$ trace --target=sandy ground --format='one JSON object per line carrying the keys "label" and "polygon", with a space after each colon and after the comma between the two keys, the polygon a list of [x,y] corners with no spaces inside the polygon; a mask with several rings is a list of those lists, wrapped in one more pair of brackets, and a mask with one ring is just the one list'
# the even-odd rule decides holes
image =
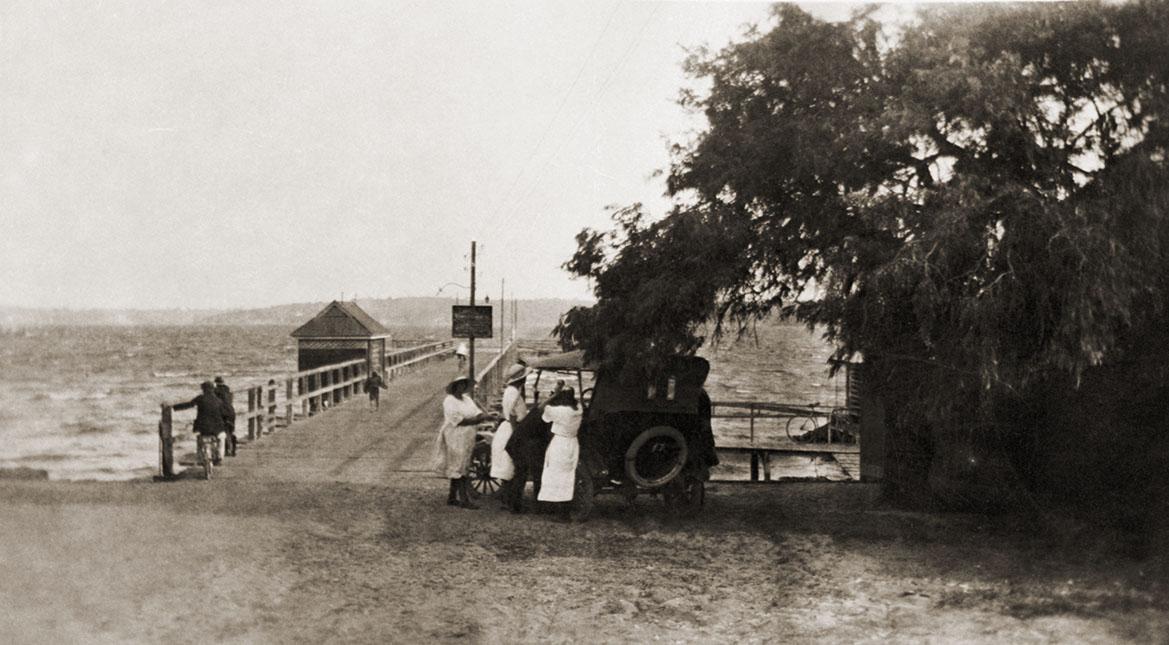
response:
{"label": "sandy ground", "polygon": [[446,642],[757,642],[768,641],[1053,642],[1159,642],[1169,634],[1165,589],[1142,573],[1142,565],[1097,545],[1078,545],[975,516],[931,516],[886,510],[874,503],[871,487],[846,484],[719,485],[703,517],[673,521],[648,497],[632,506],[614,497],[600,498],[596,517],[584,524],[564,525],[538,514],[516,516],[496,510],[490,499],[477,511],[445,507],[440,480],[404,477],[378,485],[187,481],[168,485],[13,482],[0,484],[0,580],[0,642]]}
{"label": "sandy ground", "polygon": [[[1169,642],[1169,594],[1147,563],[1129,556],[1125,541],[1054,521],[1023,524],[1014,518],[904,513],[879,504],[874,486],[858,484],[716,484],[700,518],[671,519],[655,499],[599,497],[594,517],[585,524],[559,524],[542,514],[510,515],[489,498],[475,511],[444,506],[446,483],[423,472],[436,419],[436,400],[370,412],[353,402],[246,447],[212,482],[75,483],[0,481],[0,643],[99,642],[767,642]],[[425,401],[439,374],[394,382],[389,401]],[[330,449],[311,451],[328,437]]]}

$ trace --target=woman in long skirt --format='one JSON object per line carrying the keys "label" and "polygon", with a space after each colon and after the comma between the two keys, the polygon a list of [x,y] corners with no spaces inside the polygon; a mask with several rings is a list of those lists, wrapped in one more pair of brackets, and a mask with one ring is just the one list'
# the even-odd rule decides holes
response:
{"label": "woman in long skirt", "polygon": [[[563,503],[572,501],[575,482],[576,467],[579,460],[579,445],[577,437],[582,419],[582,412],[576,399],[572,388],[566,388],[551,398],[545,408],[542,417],[544,421],[552,424],[551,429],[553,436],[546,451],[538,500],[544,502],[552,502]],[[568,504],[564,504],[563,510],[567,511]]]}
{"label": "woman in long skirt", "polygon": [[450,485],[447,504],[470,509],[478,508],[470,500],[470,483],[467,476],[476,439],[476,426],[493,417],[482,411],[471,395],[472,379],[462,375],[449,383],[446,389],[447,394],[443,402],[444,419],[436,438],[435,461],[437,475],[450,479]]}
{"label": "woman in long skirt", "polygon": [[[515,465],[506,448],[514,430],[516,424],[526,416],[527,408],[524,398],[524,387],[527,371],[523,365],[517,363],[510,367],[505,377],[507,384],[502,397],[502,414],[505,420],[500,424],[493,437],[491,453],[491,467],[490,476],[502,482],[501,495],[504,507],[520,513],[519,500],[526,482],[514,480],[516,472]],[[519,489],[519,495],[512,489],[517,485]]]}

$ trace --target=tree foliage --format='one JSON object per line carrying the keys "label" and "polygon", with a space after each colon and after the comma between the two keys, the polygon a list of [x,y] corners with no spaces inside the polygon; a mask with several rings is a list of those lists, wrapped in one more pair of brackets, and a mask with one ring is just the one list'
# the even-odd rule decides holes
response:
{"label": "tree foliage", "polygon": [[859,353],[883,363],[885,380],[900,383],[904,400],[919,401],[935,417],[958,405],[968,413],[1056,374],[1075,379],[1090,366],[1133,359],[1140,339],[1163,320],[1169,285],[1169,168],[1165,165],[1169,131],[1169,3],[1135,2],[952,6],[927,9],[901,30],[886,28],[867,10],[842,23],[823,22],[788,4],[775,7],[772,26],[718,52],[698,51],[685,64],[690,75],[710,82],[709,93],[683,95],[682,103],[704,114],[709,125],[692,143],[676,146],[667,184],[675,206],[654,220],[638,205],[616,210],[613,230],[582,232],[567,271],[592,280],[598,303],[569,312],[557,330],[564,344],[581,347],[609,368],[651,364],[667,353],[695,351],[712,320],[715,335],[779,311],[822,329],[844,359]]}

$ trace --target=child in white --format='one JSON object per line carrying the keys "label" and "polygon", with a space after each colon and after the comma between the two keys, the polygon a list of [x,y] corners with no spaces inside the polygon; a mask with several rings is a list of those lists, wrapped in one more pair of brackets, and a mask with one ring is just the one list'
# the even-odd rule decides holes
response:
{"label": "child in white", "polygon": [[582,413],[571,388],[567,388],[549,401],[542,415],[543,420],[552,424],[551,430],[553,437],[546,451],[538,500],[544,502],[567,502],[572,500],[575,480],[575,472],[579,458],[579,445],[577,436],[582,420]]}

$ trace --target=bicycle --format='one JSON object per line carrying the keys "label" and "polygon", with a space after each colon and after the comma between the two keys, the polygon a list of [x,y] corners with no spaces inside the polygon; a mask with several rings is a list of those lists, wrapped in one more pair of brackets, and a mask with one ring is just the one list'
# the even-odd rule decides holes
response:
{"label": "bicycle", "polygon": [[819,402],[809,404],[807,413],[800,415],[796,415],[789,418],[785,427],[785,432],[789,440],[799,442],[807,442],[813,437],[816,430],[824,426],[826,419],[824,414],[818,409]]}
{"label": "bicycle", "polygon": [[215,435],[205,435],[199,434],[197,437],[197,463],[203,467],[204,480],[211,480],[212,474],[219,450],[219,438]]}

